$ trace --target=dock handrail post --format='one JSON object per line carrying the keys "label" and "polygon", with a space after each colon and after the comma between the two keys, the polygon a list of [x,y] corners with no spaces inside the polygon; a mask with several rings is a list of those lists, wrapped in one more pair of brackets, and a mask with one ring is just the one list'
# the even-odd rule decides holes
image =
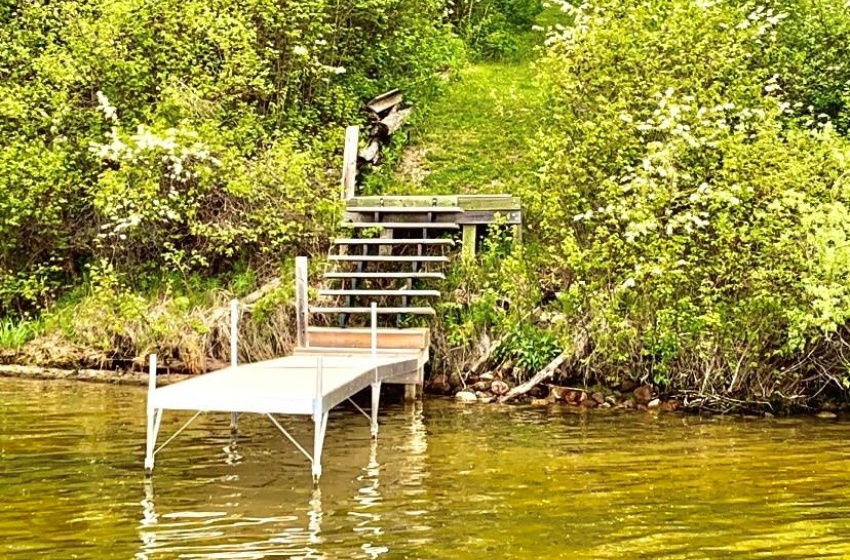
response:
{"label": "dock handrail post", "polygon": [[[377,438],[378,432],[378,412],[380,396],[381,382],[378,376],[378,367],[375,363],[373,383],[371,385],[372,394],[371,419],[371,434],[373,438]],[[373,361],[377,359],[377,343],[378,339],[377,334],[377,302],[371,302],[371,352]]]}
{"label": "dock handrail post", "polygon": [[377,302],[371,302],[371,345],[372,357],[373,359],[377,357]]}
{"label": "dock handrail post", "polygon": [[154,396],[156,388],[157,354],[152,353],[149,357],[149,373],[148,386],[147,409],[146,456],[145,457],[144,466],[147,476],[151,476],[154,465],[154,457],[155,435],[154,430],[156,418],[156,410],[154,407]]}
{"label": "dock handrail post", "polygon": [[[238,348],[239,310],[239,300],[235,298],[231,300],[230,313],[230,360],[232,368],[236,368],[238,364]],[[238,412],[231,412],[230,430],[232,435],[238,431]]]}
{"label": "dock handrail post", "polygon": [[309,317],[308,314],[308,257],[300,256],[295,258],[295,291],[297,343],[297,347],[302,348],[308,347],[309,343],[307,333]]}

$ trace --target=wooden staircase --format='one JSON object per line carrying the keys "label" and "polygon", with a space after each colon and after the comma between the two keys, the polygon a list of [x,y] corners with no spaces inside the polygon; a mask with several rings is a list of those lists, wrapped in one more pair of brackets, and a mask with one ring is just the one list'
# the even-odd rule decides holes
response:
{"label": "wooden staircase", "polygon": [[[308,275],[307,258],[296,258],[296,305],[298,324],[298,339],[295,354],[363,357],[375,353],[388,356],[415,356],[414,368],[384,382],[404,384],[406,397],[412,398],[423,382],[424,368],[430,352],[430,329],[419,319],[437,315],[432,303],[441,295],[439,281],[445,279],[445,268],[454,254],[462,252],[464,258],[474,258],[477,242],[489,227],[512,227],[517,235],[521,224],[521,210],[519,200],[509,195],[451,195],[441,196],[349,196],[341,228],[346,232],[334,241],[330,249],[325,270],[314,298],[308,296]],[[376,306],[375,330],[373,334],[371,315],[373,302]],[[325,318],[315,323],[310,318]]]}
{"label": "wooden staircase", "polygon": [[350,235],[334,240],[328,259],[329,268],[324,273],[325,288],[318,290],[319,304],[309,307],[310,314],[336,315],[341,328],[352,323],[363,323],[352,316],[370,314],[372,301],[377,302],[377,313],[381,315],[394,315],[396,326],[403,324],[406,316],[434,316],[436,311],[429,303],[440,296],[440,291],[428,285],[429,281],[444,279],[443,266],[450,261],[448,252],[456,245],[450,234],[459,230],[458,219],[464,213],[460,207],[442,204],[435,197],[430,205],[382,205],[370,206],[358,205],[356,198],[349,201],[342,226]]}

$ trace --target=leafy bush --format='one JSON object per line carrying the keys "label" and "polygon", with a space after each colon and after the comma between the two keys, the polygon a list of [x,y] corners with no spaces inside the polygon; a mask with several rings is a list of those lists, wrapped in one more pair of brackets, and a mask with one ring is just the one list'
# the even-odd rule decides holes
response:
{"label": "leafy bush", "polygon": [[457,0],[451,4],[451,19],[461,35],[480,58],[495,59],[511,56],[516,53],[520,45],[519,32],[530,28],[536,17],[543,9],[543,0]]}
{"label": "leafy bush", "polygon": [[106,257],[132,284],[149,273],[216,274],[242,260],[263,261],[321,248],[338,213],[337,162],[341,125],[358,120],[361,101],[392,87],[403,87],[413,102],[429,94],[441,81],[435,75],[460,59],[461,47],[443,20],[444,0],[357,0],[342,3],[323,0],[204,0],[64,0],[60,2],[6,2],[0,8],[0,187],[0,314],[44,306],[81,277],[87,265]]}
{"label": "leafy bush", "polygon": [[[828,73],[819,81],[813,71],[804,80],[792,74],[790,61],[813,60],[795,29],[804,29],[822,13],[843,14],[840,2],[813,0],[789,6],[718,1],[651,0],[642,2],[602,0],[573,10],[576,26],[553,33],[541,67],[550,96],[551,115],[539,144],[542,182],[523,193],[543,254],[541,267],[570,282],[545,286],[589,335],[592,349],[583,362],[587,371],[613,379],[636,374],[672,388],[738,392],[769,398],[777,391],[798,391],[804,382],[838,382],[847,373],[840,343],[850,316],[850,240],[848,164],[850,145],[825,115],[813,114],[800,101],[838,94]],[[785,83],[795,83],[794,92],[785,92]]]}

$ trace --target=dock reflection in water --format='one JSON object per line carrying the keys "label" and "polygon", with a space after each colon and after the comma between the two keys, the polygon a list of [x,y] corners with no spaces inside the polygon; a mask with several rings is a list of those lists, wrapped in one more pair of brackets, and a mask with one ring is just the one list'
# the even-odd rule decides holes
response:
{"label": "dock reflection in water", "polygon": [[[306,488],[291,486],[279,502],[268,500],[270,484],[257,483],[256,477],[269,473],[270,464],[261,468],[244,468],[241,472],[226,475],[222,481],[231,484],[235,491],[225,503],[208,503],[201,509],[182,511],[166,511],[164,502],[158,506],[155,488],[161,473],[144,483],[144,498],[141,502],[142,514],[138,530],[141,546],[135,557],[139,560],[154,560],[158,558],[215,558],[228,559],[282,557],[314,559],[339,557],[339,524],[327,538],[321,533],[325,513],[323,506],[323,491],[334,494],[338,505],[341,486],[337,476],[326,476],[318,487],[310,488],[309,472],[302,468],[279,474],[293,484],[302,483]],[[357,462],[362,460],[362,466],[351,481],[350,509],[347,513],[351,529],[360,545],[357,550],[348,550],[351,558],[377,558],[389,552],[389,546],[379,541],[386,533],[381,525],[382,515],[381,477],[392,478],[395,484],[414,486],[421,482],[427,445],[421,402],[393,410],[397,418],[384,427],[378,439],[358,437],[356,441],[339,446],[340,456],[335,456],[327,468],[349,473]],[[240,438],[253,439],[249,433],[231,440],[224,448],[223,465],[243,465]],[[390,445],[405,458],[396,465],[380,465],[379,456],[381,445]],[[306,507],[298,508],[281,515],[279,510],[293,504],[292,498],[306,500]],[[308,437],[311,425],[305,423],[294,430],[302,437]],[[322,549],[326,541],[332,549],[328,553]],[[253,539],[243,539],[246,533],[259,536]],[[265,511],[258,510],[257,505],[267,505]],[[293,469],[289,464],[278,469]],[[330,512],[338,520],[337,512]],[[242,426],[255,427],[254,423]]]}

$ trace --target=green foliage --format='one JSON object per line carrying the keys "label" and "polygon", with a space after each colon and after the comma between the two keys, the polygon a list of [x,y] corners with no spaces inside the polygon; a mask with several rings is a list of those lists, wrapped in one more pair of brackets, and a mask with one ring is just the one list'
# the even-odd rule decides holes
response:
{"label": "green foliage", "polygon": [[[543,254],[542,266],[554,278],[569,278],[567,285],[546,285],[589,334],[593,350],[585,361],[586,369],[614,377],[638,373],[662,385],[733,391],[755,375],[768,395],[774,387],[794,388],[802,367],[834,367],[840,360],[831,343],[850,318],[850,244],[848,161],[850,145],[825,115],[813,114],[801,104],[837,94],[832,70],[819,79],[813,69],[818,61],[835,59],[841,72],[846,61],[837,61],[835,47],[803,41],[803,35],[823,13],[845,14],[842,3],[826,0],[773,4],[668,0],[624,2],[603,0],[574,10],[575,26],[550,35],[549,50],[540,65],[548,89],[551,114],[538,146],[541,182],[522,193]],[[844,29],[847,15],[833,15],[826,19]],[[843,109],[836,108],[831,115],[841,118]],[[793,69],[806,67],[808,73],[795,74]]]}
{"label": "green foliage", "polygon": [[502,340],[493,357],[501,361],[510,361],[513,365],[513,375],[518,382],[540,370],[560,352],[563,345],[557,332],[550,328],[549,322],[541,318],[539,312],[542,296],[534,268],[528,265],[537,259],[515,242],[509,228],[503,225],[495,224],[484,239],[480,254],[476,260],[462,261],[454,266],[453,274],[446,281],[451,298],[439,304],[441,338],[445,338],[449,349],[464,348],[486,332]]}
{"label": "green foliage", "polygon": [[444,0],[358,0],[343,3],[320,0],[153,1],[149,0],[66,0],[51,3],[13,2],[0,7],[0,198],[0,313],[18,312],[45,305],[70,288],[92,262],[105,258],[133,285],[152,274],[220,274],[241,260],[260,267],[290,254],[320,250],[338,217],[337,152],[342,143],[340,126],[358,119],[361,101],[394,86],[404,88],[408,99],[416,103],[440,85],[436,75],[462,58],[460,44],[443,18]]}
{"label": "green foliage", "polygon": [[16,321],[7,318],[0,320],[0,349],[7,350],[16,351],[20,349],[27,343],[31,341],[43,331],[43,324],[39,321],[28,319],[24,319]]}
{"label": "green foliage", "polygon": [[451,5],[451,19],[461,35],[479,58],[496,59],[511,57],[521,50],[523,37],[522,31],[529,28],[544,8],[542,0],[455,0]]}

